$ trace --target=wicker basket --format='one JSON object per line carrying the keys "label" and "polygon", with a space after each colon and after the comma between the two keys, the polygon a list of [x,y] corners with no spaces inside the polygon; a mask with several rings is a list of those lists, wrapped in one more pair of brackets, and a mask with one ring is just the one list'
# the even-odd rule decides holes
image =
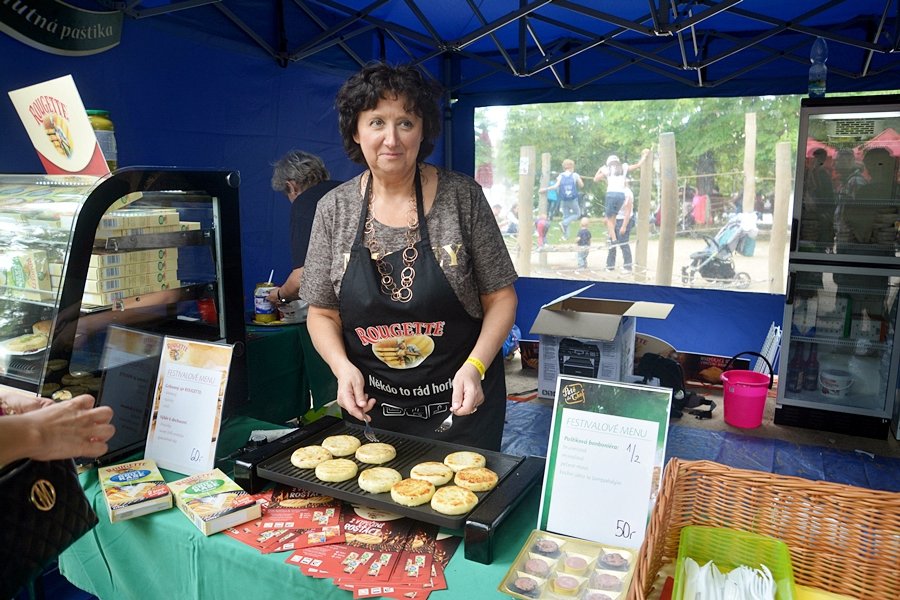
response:
{"label": "wicker basket", "polygon": [[687,525],[719,526],[772,536],[785,542],[790,550],[796,583],[862,599],[897,598],[900,580],[900,494],[801,478],[733,468],[710,461],[683,461],[673,457],[666,466],[662,488],[653,512],[626,600],[645,600],[658,583],[657,576],[663,568],[676,560],[681,529]]}

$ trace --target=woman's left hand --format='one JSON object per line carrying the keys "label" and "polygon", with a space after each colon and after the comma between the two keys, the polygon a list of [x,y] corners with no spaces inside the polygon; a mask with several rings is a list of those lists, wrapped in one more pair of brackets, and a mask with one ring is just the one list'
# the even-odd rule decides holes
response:
{"label": "woman's left hand", "polygon": [[479,407],[485,400],[479,371],[473,366],[466,362],[457,372],[453,380],[453,390],[451,402],[451,412],[456,415],[463,416],[475,413]]}

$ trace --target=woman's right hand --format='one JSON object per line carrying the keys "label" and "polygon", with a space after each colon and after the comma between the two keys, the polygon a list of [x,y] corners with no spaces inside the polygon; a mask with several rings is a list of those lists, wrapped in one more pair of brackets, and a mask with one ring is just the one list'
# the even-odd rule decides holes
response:
{"label": "woman's right hand", "polygon": [[367,414],[374,406],[376,398],[370,398],[365,391],[364,379],[362,373],[351,363],[347,361],[336,374],[338,388],[336,400],[339,406],[356,419],[364,422],[370,420]]}

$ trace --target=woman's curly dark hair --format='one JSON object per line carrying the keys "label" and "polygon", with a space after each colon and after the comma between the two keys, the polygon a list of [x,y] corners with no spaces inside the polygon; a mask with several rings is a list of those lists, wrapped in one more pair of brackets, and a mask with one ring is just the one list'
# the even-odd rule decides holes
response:
{"label": "woman's curly dark hair", "polygon": [[413,66],[405,65],[392,66],[382,62],[368,64],[346,81],[337,94],[335,104],[339,117],[339,128],[347,156],[356,163],[366,164],[361,147],[353,138],[357,131],[358,117],[362,111],[374,109],[381,99],[395,96],[405,99],[405,109],[421,118],[423,123],[423,138],[416,161],[422,162],[431,154],[440,133],[441,123],[439,102],[442,94],[441,86]]}

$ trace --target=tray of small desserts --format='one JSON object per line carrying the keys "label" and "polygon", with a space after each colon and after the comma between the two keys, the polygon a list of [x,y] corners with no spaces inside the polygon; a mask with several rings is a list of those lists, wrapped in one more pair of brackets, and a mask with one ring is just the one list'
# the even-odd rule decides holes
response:
{"label": "tray of small desserts", "polygon": [[525,600],[539,600],[577,597],[581,600],[623,600],[626,596],[632,575],[635,555],[632,550],[551,533],[534,529],[497,589],[501,592]]}
{"label": "tray of small desserts", "polygon": [[338,420],[334,425],[316,432],[256,465],[256,473],[264,479],[313,491],[352,503],[383,510],[451,529],[462,529],[468,517],[490,496],[503,496],[507,481],[525,458],[376,429],[377,444],[370,443],[364,435],[364,427]]}

